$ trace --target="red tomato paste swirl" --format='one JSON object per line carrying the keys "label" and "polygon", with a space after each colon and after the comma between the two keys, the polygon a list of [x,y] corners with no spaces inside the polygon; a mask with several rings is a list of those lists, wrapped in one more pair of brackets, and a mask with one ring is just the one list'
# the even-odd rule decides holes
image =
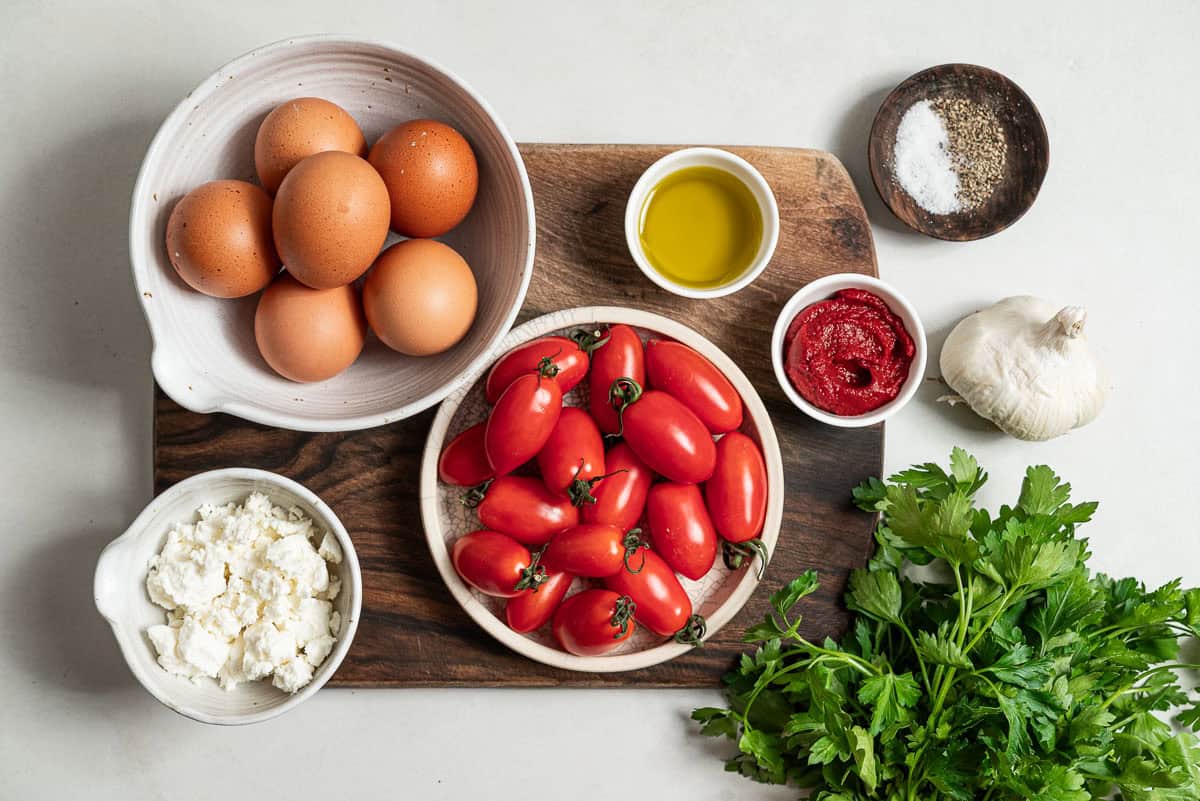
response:
{"label": "red tomato paste swirl", "polygon": [[908,376],[915,352],[913,340],[903,323],[878,296],[866,290],[845,289],[802,310],[790,324],[784,342],[785,369],[789,379],[800,395],[820,409],[842,416],[855,416],[875,410],[897,397]]}

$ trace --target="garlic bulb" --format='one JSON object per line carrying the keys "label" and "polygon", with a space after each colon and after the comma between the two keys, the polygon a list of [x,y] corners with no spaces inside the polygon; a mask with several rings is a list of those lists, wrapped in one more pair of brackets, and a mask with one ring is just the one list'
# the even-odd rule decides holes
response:
{"label": "garlic bulb", "polygon": [[940,363],[943,378],[958,395],[943,400],[967,402],[971,409],[1009,434],[1023,440],[1049,440],[1090,422],[1099,414],[1107,394],[1105,370],[1091,351],[1083,334],[1087,311],[1070,305],[1059,310],[1036,297],[1020,296],[1007,298],[990,307],[964,318],[951,332],[942,349]]}

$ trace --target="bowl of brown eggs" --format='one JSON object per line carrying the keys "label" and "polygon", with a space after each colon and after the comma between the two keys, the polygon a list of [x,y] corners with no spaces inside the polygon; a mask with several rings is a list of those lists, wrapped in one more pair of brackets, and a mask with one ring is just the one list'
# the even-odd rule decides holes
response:
{"label": "bowl of brown eggs", "polygon": [[405,418],[436,404],[485,366],[516,318],[532,274],[535,237],[533,193],[517,146],[485,101],[447,70],[387,43],[338,36],[287,39],[252,51],[223,66],[187,95],[163,123],[147,152],[134,190],[130,221],[130,250],[134,279],[154,340],[152,367],[157,384],[177,403],[195,412],[226,412],[260,423],[299,430],[330,431],[366,428]]}

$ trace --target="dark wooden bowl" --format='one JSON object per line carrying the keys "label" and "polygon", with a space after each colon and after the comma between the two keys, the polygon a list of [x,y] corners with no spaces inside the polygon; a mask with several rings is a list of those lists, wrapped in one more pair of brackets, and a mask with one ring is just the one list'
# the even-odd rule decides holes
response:
{"label": "dark wooden bowl", "polygon": [[[883,201],[897,218],[916,231],[942,240],[965,241],[987,237],[1012,225],[1031,207],[1036,198],[1048,167],[1049,143],[1044,123],[1034,103],[1015,83],[993,70],[969,64],[948,64],[930,68],[911,76],[894,89],[883,102],[874,120],[868,144],[869,167],[873,182]],[[1004,129],[1008,145],[1004,176],[988,200],[971,210],[944,215],[930,214],[899,186],[893,176],[893,153],[897,128],[904,114],[915,102],[953,93],[991,107]]]}

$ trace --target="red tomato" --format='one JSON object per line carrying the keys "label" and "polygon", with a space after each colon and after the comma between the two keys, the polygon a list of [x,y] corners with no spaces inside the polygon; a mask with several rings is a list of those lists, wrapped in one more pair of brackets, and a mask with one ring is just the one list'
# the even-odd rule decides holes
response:
{"label": "red tomato", "polygon": [[563,492],[577,480],[584,481],[605,474],[605,460],[603,439],[595,423],[585,410],[573,407],[564,407],[555,427],[546,443],[537,455],[537,462],[542,479],[548,488],[555,492]]}
{"label": "red tomato", "polygon": [[545,581],[539,586],[525,590],[507,601],[505,609],[506,620],[510,628],[520,633],[527,633],[538,629],[551,619],[572,583],[574,577],[569,574],[561,572],[549,572]]}
{"label": "red tomato", "polygon": [[714,435],[736,430],[742,424],[743,410],[741,398],[727,377],[707,359],[692,348],[677,342],[652,339],[645,344],[645,367],[648,384],[653,387],[667,392],[688,407]]}
{"label": "red tomato", "polygon": [[654,471],[672,481],[685,484],[703,482],[711,476],[715,463],[715,446],[711,435],[698,417],[678,400],[664,392],[653,390],[644,391],[636,382],[618,382],[612,392],[622,405],[621,418],[623,438],[640,458]]}
{"label": "red tomato", "polygon": [[589,365],[589,354],[597,345],[591,334],[577,331],[574,338],[555,336],[543,337],[518,346],[500,358],[489,371],[485,384],[485,394],[489,403],[495,403],[511,383],[522,375],[537,370],[542,359],[549,358],[558,371],[554,377],[564,395],[581,382],[587,373]]}
{"label": "red tomato", "polygon": [[645,558],[642,568],[638,573],[622,570],[604,579],[605,586],[617,593],[631,597],[637,605],[636,617],[639,622],[659,635],[671,636],[689,626],[692,615],[691,601],[671,568],[658,554],[651,550],[645,550],[641,553]]}
{"label": "red tomato", "polygon": [[634,634],[636,627],[633,617],[636,605],[627,597],[604,589],[589,589],[565,599],[554,616],[552,629],[557,640],[566,651],[579,656],[598,656],[613,650]]}
{"label": "red tomato", "polygon": [[756,444],[746,435],[739,432],[730,432],[716,444],[716,462],[713,476],[706,482],[704,490],[708,510],[717,532],[726,540],[737,543],[753,539],[761,533],[765,520],[767,500],[767,475],[762,455]]}
{"label": "red tomato", "polygon": [[717,535],[697,485],[662,482],[651,487],[646,505],[647,523],[653,549],[677,572],[693,580],[698,580],[712,568],[716,557],[718,544]]}
{"label": "red tomato", "polygon": [[620,428],[619,420],[610,400],[610,387],[619,378],[631,378],[640,384],[645,382],[643,345],[637,333],[627,325],[618,324],[608,328],[608,340],[596,350],[592,356],[589,383],[589,411],[602,432],[616,434]]}
{"label": "red tomato", "polygon": [[484,446],[484,436],[487,422],[482,422],[463,431],[446,446],[440,457],[438,467],[440,480],[451,485],[467,487],[475,486],[492,477],[494,473],[488,460]]}
{"label": "red tomato", "polygon": [[[574,575],[593,578],[602,578],[626,569],[634,555],[643,545],[636,529],[628,533],[615,526],[600,524],[581,524],[554,535],[540,558],[547,569],[569,572]],[[630,569],[636,569],[639,562],[634,560]]]}
{"label": "red tomato", "polygon": [[468,583],[488,595],[508,598],[516,596],[526,587],[520,585],[534,586],[545,577],[544,568],[534,567],[531,555],[527,548],[506,535],[491,530],[479,530],[463,536],[454,542],[451,551],[452,562],[459,575]]}
{"label": "red tomato", "polygon": [[482,500],[470,494],[463,501],[469,506],[476,502],[480,522],[488,528],[505,534],[525,544],[539,546],[549,541],[552,536],[578,523],[579,512],[566,496],[551,492],[538,478],[515,476],[503,476],[491,482],[482,492]]}
{"label": "red tomato", "polygon": [[549,439],[562,410],[562,394],[559,386],[553,379],[554,367],[544,358],[539,371],[527,373],[512,382],[500,397],[489,416],[485,433],[485,449],[489,462],[498,476],[505,475],[534,457]]}
{"label": "red tomato", "polygon": [[590,492],[595,502],[585,502],[582,507],[581,518],[584,523],[603,523],[613,525],[625,532],[636,527],[644,509],[653,474],[626,443],[622,442],[610,449],[605,458],[608,475],[595,483]]}

